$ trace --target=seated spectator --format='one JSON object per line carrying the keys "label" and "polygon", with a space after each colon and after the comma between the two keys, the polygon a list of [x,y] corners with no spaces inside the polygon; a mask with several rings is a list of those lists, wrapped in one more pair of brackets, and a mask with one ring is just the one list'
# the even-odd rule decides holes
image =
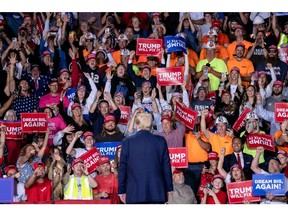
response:
{"label": "seated spectator", "polygon": [[196,199],[193,191],[190,186],[186,185],[184,182],[185,180],[183,172],[181,170],[175,169],[172,175],[173,181],[173,191],[172,196],[169,197],[167,204],[197,204],[197,200]]}

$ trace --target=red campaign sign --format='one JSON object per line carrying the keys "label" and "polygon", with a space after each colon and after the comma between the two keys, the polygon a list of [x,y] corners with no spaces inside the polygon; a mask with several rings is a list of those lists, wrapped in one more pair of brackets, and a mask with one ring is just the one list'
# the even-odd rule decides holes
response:
{"label": "red campaign sign", "polygon": [[243,203],[244,199],[250,202],[258,202],[262,199],[260,197],[256,197],[252,196],[252,180],[248,180],[250,181],[235,182],[226,184],[227,188],[227,192],[229,203],[232,204]]}
{"label": "red campaign sign", "polygon": [[274,106],[274,112],[275,118],[275,122],[280,123],[281,123],[285,120],[288,119],[288,103],[275,103]]}
{"label": "red campaign sign", "polygon": [[183,83],[183,77],[182,68],[180,67],[168,67],[166,68],[158,68],[156,69],[157,79],[157,83],[161,86],[167,86],[178,85],[182,85]]}
{"label": "red campaign sign", "polygon": [[87,168],[89,173],[91,173],[96,170],[96,169],[98,165],[98,161],[101,156],[101,155],[98,151],[96,147],[94,147],[87,152],[79,157],[80,158],[84,161],[84,165],[85,164]]}
{"label": "red campaign sign", "polygon": [[175,117],[183,124],[189,128],[193,130],[194,126],[198,113],[198,112],[195,111],[183,106],[177,102],[176,103]]}
{"label": "red campaign sign", "polygon": [[236,131],[240,131],[238,130],[240,129],[245,125],[245,121],[246,115],[250,112],[252,111],[250,109],[246,107],[242,112],[241,114],[238,118],[234,124],[232,128]]}
{"label": "red campaign sign", "polygon": [[176,168],[187,168],[188,166],[187,151],[187,147],[179,147],[177,148],[168,148],[169,152],[169,154],[171,166],[174,166]]}
{"label": "red campaign sign", "polygon": [[137,40],[136,51],[136,55],[153,56],[159,56],[159,55],[161,52],[162,44],[162,40],[160,39],[154,39],[142,38],[138,38]]}
{"label": "red campaign sign", "polygon": [[9,140],[21,140],[23,139],[23,135],[21,126],[21,122],[20,121],[18,122],[0,122],[0,126],[1,125],[3,124],[7,126],[6,133],[5,132],[6,136],[6,139]]}
{"label": "red campaign sign", "polygon": [[279,59],[283,61],[287,64],[288,64],[288,48],[278,48],[278,55]]}
{"label": "red campaign sign", "polygon": [[249,134],[246,139],[246,144],[247,142],[248,148],[249,148],[253,149],[258,147],[259,146],[263,146],[263,148],[270,151],[275,152],[274,142],[272,137],[271,135],[263,134]]}
{"label": "red campaign sign", "polygon": [[119,124],[127,124],[129,120],[131,111],[131,107],[129,106],[120,106],[122,105],[118,106],[121,112],[121,116],[119,120]]}
{"label": "red campaign sign", "polygon": [[43,132],[43,133],[47,131],[47,127],[48,125],[47,121],[47,117],[46,113],[21,113],[21,122],[22,132],[25,133]]}

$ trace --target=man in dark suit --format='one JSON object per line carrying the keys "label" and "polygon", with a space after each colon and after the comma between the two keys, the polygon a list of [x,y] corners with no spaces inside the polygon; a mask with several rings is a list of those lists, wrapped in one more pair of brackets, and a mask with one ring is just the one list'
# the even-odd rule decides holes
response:
{"label": "man in dark suit", "polygon": [[168,196],[172,196],[171,192],[173,191],[172,177],[170,161],[167,144],[164,137],[152,134],[150,131],[152,127],[152,116],[148,113],[140,113],[136,115],[135,122],[137,132],[135,135],[128,137],[122,141],[122,148],[120,158],[119,177],[118,181],[119,185],[118,193],[122,201],[128,204],[137,203],[141,204],[156,203],[164,203],[168,201]]}
{"label": "man in dark suit", "polygon": [[[244,144],[243,144],[241,139],[237,137],[234,137],[232,141],[233,153],[231,154],[229,154],[224,157],[224,162],[223,167],[227,173],[228,172],[229,172],[231,167],[235,164],[241,164],[241,168],[242,168],[245,174],[246,179],[252,179],[252,171],[250,168],[253,157],[250,155],[242,152]],[[238,162],[238,161],[238,156],[239,154],[240,162]]]}

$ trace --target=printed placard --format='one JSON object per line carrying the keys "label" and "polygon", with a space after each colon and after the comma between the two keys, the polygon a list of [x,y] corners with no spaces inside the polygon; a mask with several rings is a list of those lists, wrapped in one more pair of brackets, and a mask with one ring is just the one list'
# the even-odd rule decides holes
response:
{"label": "printed placard", "polygon": [[245,200],[246,200],[250,202],[258,202],[262,199],[258,196],[253,196],[252,193],[252,180],[247,181],[235,182],[226,184],[227,190],[228,199],[230,204],[244,203],[242,202]]}
{"label": "printed placard", "polygon": [[288,103],[275,103],[274,106],[274,112],[275,118],[275,122],[280,123],[281,123],[285,120],[288,119]]}
{"label": "printed placard", "polygon": [[118,123],[121,124],[127,124],[129,120],[131,111],[131,107],[129,106],[125,106],[119,105],[121,106],[118,106],[121,112],[121,116]]}
{"label": "printed placard", "polygon": [[168,67],[164,68],[157,68],[156,71],[157,79],[157,83],[161,86],[167,86],[178,85],[182,85],[183,83],[184,78],[183,77],[182,68],[180,67]]}
{"label": "printed placard", "polygon": [[11,203],[13,202],[14,190],[15,190],[14,183],[14,178],[0,178],[0,203]]}
{"label": "printed placard", "polygon": [[250,109],[246,107],[242,112],[234,124],[232,128],[236,131],[238,132],[245,124],[246,120],[245,122],[246,115],[250,112],[251,112],[251,109]]}
{"label": "printed placard", "polygon": [[181,51],[187,53],[186,46],[186,40],[184,38],[177,36],[165,36],[164,39],[165,46],[167,50],[167,53],[175,52],[177,51]]}
{"label": "printed placard", "polygon": [[23,139],[23,135],[21,126],[21,122],[20,121],[10,122],[5,122],[4,121],[0,122],[0,126],[1,125],[3,124],[7,126],[6,133],[5,133],[7,141],[8,140],[21,140]]}
{"label": "printed placard", "polygon": [[101,158],[101,154],[98,152],[97,148],[93,147],[93,148],[84,154],[79,157],[80,158],[84,161],[84,165],[85,164],[87,168],[89,173],[91,173],[96,170],[97,166],[98,166],[97,161],[98,163],[100,156]]}
{"label": "printed placard", "polygon": [[270,193],[274,196],[284,196],[286,192],[285,185],[285,178],[284,174],[254,174],[252,175],[253,187],[253,196],[266,196],[266,193]]}
{"label": "printed placard", "polygon": [[111,159],[109,160],[114,160],[114,158],[116,151],[117,147],[122,143],[120,142],[97,142],[95,143],[94,144],[94,145],[102,156],[107,156]]}
{"label": "printed placard", "polygon": [[28,133],[41,132],[43,133],[47,131],[47,125],[48,127],[47,121],[47,117],[46,113],[21,113],[21,121],[22,133]]}
{"label": "printed placard", "polygon": [[154,39],[142,38],[138,38],[137,40],[136,51],[136,55],[153,56],[159,56],[161,52],[162,46],[162,40],[160,39]]}
{"label": "printed placard", "polygon": [[[279,59],[286,63],[287,65],[288,63],[288,48],[286,47],[284,48],[278,48],[278,55]],[[287,37],[286,35],[285,37]]]}
{"label": "printed placard", "polygon": [[177,102],[176,103],[175,117],[183,124],[189,128],[193,130],[194,126],[198,113],[198,112],[195,111],[183,106]]}
{"label": "printed placard", "polygon": [[169,152],[169,154],[171,166],[173,166],[177,168],[187,168],[188,166],[187,151],[187,147],[179,147],[177,148],[168,148]]}
{"label": "printed placard", "polygon": [[271,135],[263,134],[249,134],[246,139],[246,142],[249,148],[257,148],[259,146],[263,146],[263,148],[270,151],[275,152],[274,142],[272,137]]}

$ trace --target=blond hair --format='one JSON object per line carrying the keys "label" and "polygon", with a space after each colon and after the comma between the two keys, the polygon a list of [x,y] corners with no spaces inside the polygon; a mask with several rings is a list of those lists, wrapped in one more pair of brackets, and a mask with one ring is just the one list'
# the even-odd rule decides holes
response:
{"label": "blond hair", "polygon": [[151,130],[152,126],[152,115],[148,113],[137,113],[135,119],[136,129],[149,130]]}

